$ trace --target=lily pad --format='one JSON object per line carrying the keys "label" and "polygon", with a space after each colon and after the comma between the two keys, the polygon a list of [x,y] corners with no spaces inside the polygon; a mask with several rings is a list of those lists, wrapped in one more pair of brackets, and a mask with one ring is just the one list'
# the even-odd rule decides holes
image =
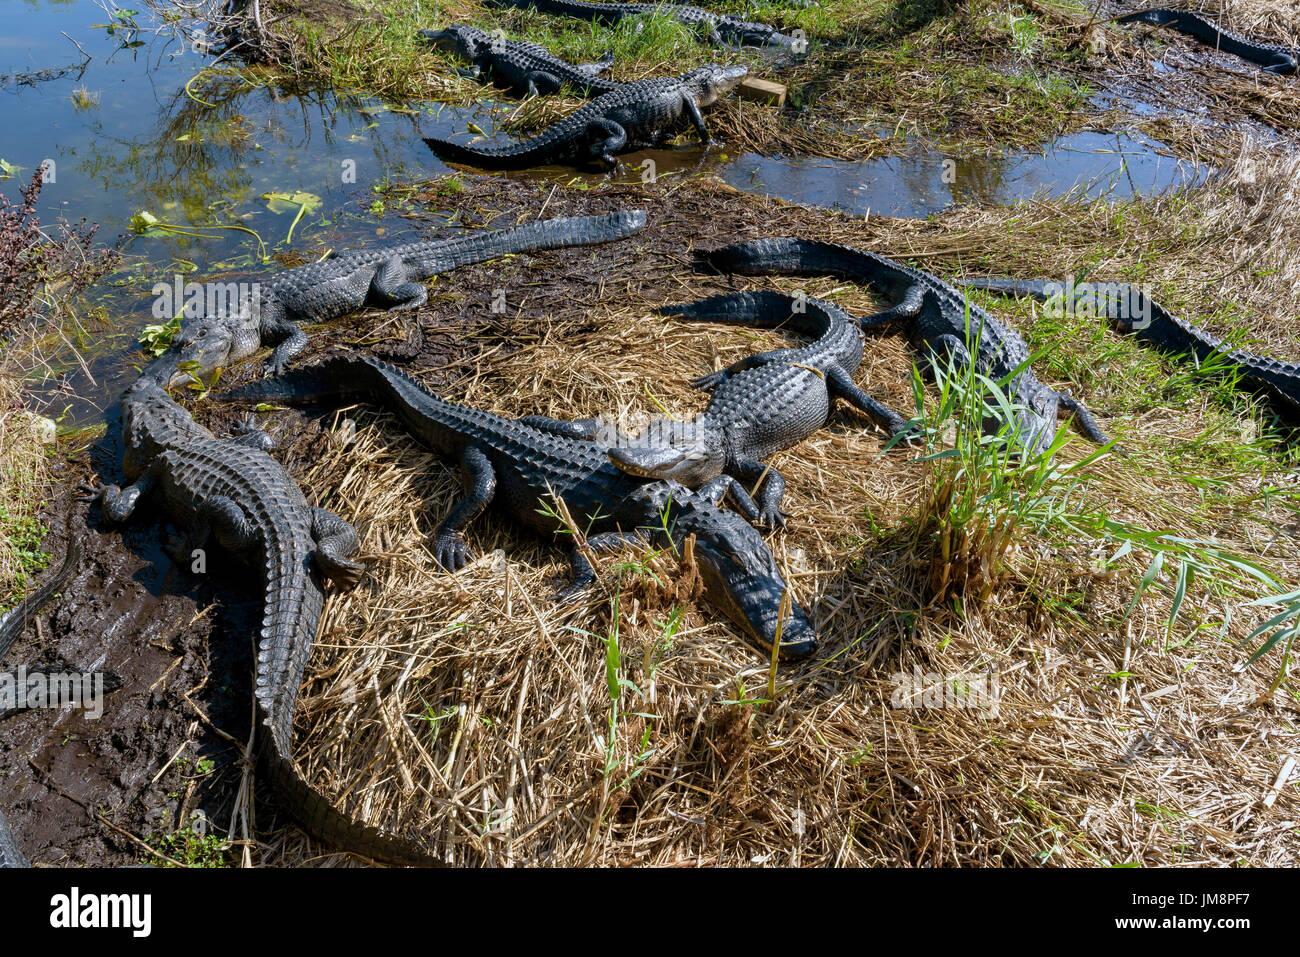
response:
{"label": "lily pad", "polygon": [[319,195],[305,191],[296,191],[291,193],[277,192],[270,192],[262,194],[261,198],[267,201],[267,207],[274,213],[299,213],[310,214],[318,210],[323,202]]}
{"label": "lily pad", "polygon": [[12,164],[1,158],[0,159],[0,181],[7,179],[23,169],[24,167]]}

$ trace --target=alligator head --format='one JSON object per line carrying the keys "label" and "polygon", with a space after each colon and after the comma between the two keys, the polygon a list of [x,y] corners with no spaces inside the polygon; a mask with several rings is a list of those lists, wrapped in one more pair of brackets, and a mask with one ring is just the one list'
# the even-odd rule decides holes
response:
{"label": "alligator head", "polygon": [[784,658],[804,658],[817,651],[817,633],[800,606],[791,600],[787,618],[781,622],[781,605],[788,586],[761,534],[738,514],[718,508],[674,482],[658,482],[643,487],[638,494],[646,497],[664,519],[664,526],[674,547],[682,548],[688,536],[695,535],[693,552],[708,600],[759,646],[769,653],[779,637],[778,653]]}
{"label": "alligator head", "polygon": [[232,315],[199,316],[184,322],[168,350],[161,358],[171,363],[174,371],[166,385],[173,387],[193,382],[195,378],[206,380],[213,372],[253,353],[260,344],[259,325],[255,318],[256,310],[245,308]]}
{"label": "alligator head", "polygon": [[725,437],[720,429],[698,421],[688,422],[658,419],[631,443],[614,445],[607,451],[611,462],[626,473],[643,478],[673,480],[692,488],[697,488],[722,474],[726,464]]}
{"label": "alligator head", "polygon": [[696,97],[698,106],[706,107],[714,104],[724,95],[738,86],[748,73],[748,68],[744,66],[724,66],[709,64],[688,72],[682,79],[695,86],[698,91]]}
{"label": "alligator head", "polygon": [[727,17],[720,19],[716,27],[717,31],[730,44],[739,45],[774,47],[801,53],[796,38],[783,34],[768,24],[747,21],[736,18]]}
{"label": "alligator head", "polygon": [[492,38],[487,32],[475,27],[458,24],[437,31],[426,29],[418,30],[418,35],[437,50],[455,55],[466,60],[474,60],[486,49],[491,46]]}

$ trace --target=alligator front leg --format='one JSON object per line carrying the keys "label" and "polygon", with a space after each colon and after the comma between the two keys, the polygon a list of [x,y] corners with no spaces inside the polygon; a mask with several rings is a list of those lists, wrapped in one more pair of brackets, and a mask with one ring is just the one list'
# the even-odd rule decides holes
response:
{"label": "alligator front leg", "polygon": [[879,402],[859,388],[845,369],[837,365],[832,365],[826,371],[826,381],[831,397],[844,400],[871,418],[893,436],[907,432],[909,428],[908,421]]}
{"label": "alligator front leg", "polygon": [[484,511],[495,493],[496,483],[495,471],[486,453],[478,447],[472,445],[466,447],[461,456],[461,480],[467,496],[454,505],[438,529],[433,546],[435,560],[448,571],[457,572],[474,557],[463,537],[463,529]]}
{"label": "alligator front leg", "polygon": [[100,491],[101,508],[106,519],[113,523],[123,523],[131,517],[141,498],[147,494],[157,483],[160,466],[155,459],[135,482],[123,488],[113,485],[104,486]]}
{"label": "alligator front leg", "polygon": [[315,562],[323,575],[335,583],[348,588],[358,584],[364,571],[363,565],[350,559],[360,550],[356,528],[336,514],[328,510],[312,507],[311,534],[316,543]]}
{"label": "alligator front leg", "polygon": [[787,514],[779,508],[786,486],[784,478],[776,469],[758,460],[742,458],[734,462],[728,469],[728,473],[749,487],[755,487],[762,481],[762,488],[758,496],[759,524],[774,530],[785,528]]}
{"label": "alligator front leg", "polygon": [[[574,601],[596,581],[595,569],[580,547],[576,545],[570,550],[571,575],[569,583],[556,594],[556,602],[561,604]],[[594,552],[610,551],[629,546],[643,546],[647,543],[645,537],[635,532],[610,531],[589,537],[586,541],[587,548]]]}
{"label": "alligator front leg", "polygon": [[380,301],[385,303],[390,311],[418,308],[427,302],[428,294],[426,286],[421,282],[413,280],[405,263],[400,256],[395,255],[384,262],[377,270],[371,282],[371,291]]}
{"label": "alligator front leg", "polygon": [[697,493],[700,497],[717,507],[726,499],[752,523],[759,523],[761,519],[761,512],[746,488],[732,475],[724,474],[702,485]]}
{"label": "alligator front leg", "polygon": [[683,94],[683,106],[691,123],[697,131],[702,145],[706,148],[716,145],[709,134],[700,109],[694,97],[688,94]]}
{"label": "alligator front leg", "polygon": [[297,325],[286,318],[264,322],[261,329],[262,344],[275,346],[264,368],[265,373],[279,375],[285,372],[291,359],[303,350],[308,343],[308,337]]}

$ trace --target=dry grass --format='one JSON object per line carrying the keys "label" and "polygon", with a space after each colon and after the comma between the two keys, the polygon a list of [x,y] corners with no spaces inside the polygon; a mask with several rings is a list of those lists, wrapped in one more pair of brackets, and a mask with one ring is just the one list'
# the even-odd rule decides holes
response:
{"label": "dry grass", "polygon": [[35,543],[39,538],[37,515],[49,485],[48,460],[32,415],[23,405],[21,399],[21,381],[9,361],[0,362],[0,464],[0,541],[0,607],[8,607],[17,596],[17,592],[29,585]]}
{"label": "dry grass", "polygon": [[[1241,642],[1260,616],[1230,590],[1194,586],[1171,630],[1168,592],[1152,591],[1125,617],[1140,564],[1102,570],[1112,546],[1050,534],[1020,535],[1003,579],[982,605],[927,602],[928,567],[910,531],[928,480],[925,466],[902,453],[881,454],[882,438],[851,413],[773,462],[787,476],[790,528],[768,539],[796,597],[817,624],[824,644],[815,660],[769,673],[768,663],[693,595],[689,572],[669,556],[607,558],[590,607],[562,610],[550,600],[564,570],[561,549],[512,534],[491,518],[476,523],[469,539],[484,557],[456,577],[439,572],[427,551],[434,525],[459,492],[456,478],[387,417],[367,408],[341,413],[354,420],[299,478],[359,527],[372,575],[362,590],[331,596],[299,712],[300,764],[344,808],[426,840],[449,862],[468,865],[1150,865],[1299,864],[1300,787],[1277,776],[1298,746],[1296,695],[1278,655],[1247,668]],[[1298,218],[1277,229],[1250,211],[1293,200],[1283,167],[1267,166],[1253,184],[1226,179],[1183,200],[1075,207],[1037,202],[1010,209],[965,210],[928,222],[853,219],[745,197],[710,183],[663,187],[651,205],[672,222],[686,193],[731,225],[699,225],[700,244],[779,231],[836,239],[951,272],[1062,276],[1084,263],[1101,275],[1150,280],[1199,304],[1197,280],[1216,278],[1213,297],[1233,296],[1267,339],[1300,351],[1278,318],[1291,315],[1285,277],[1237,267],[1282,256]],[[683,323],[650,314],[651,306],[716,291],[719,280],[642,261],[643,290],[615,272],[576,310],[560,302],[515,351],[495,353],[443,392],[493,411],[560,415],[689,413],[704,403],[684,382],[746,353],[786,344],[782,334]],[[1264,564],[1287,582],[1300,578],[1294,502],[1254,460],[1196,458],[1204,442],[1222,442],[1223,413],[1208,399],[1173,408],[1150,402],[1137,419],[1106,413],[1135,382],[1118,363],[1070,384],[1134,453],[1089,468],[1084,491],[1114,518],[1206,538]],[[907,410],[912,351],[900,336],[875,339],[856,379],[885,402]],[[958,696],[990,679],[997,707],[906,707],[898,677],[948,681]],[[862,312],[879,304],[845,282],[754,279],[742,286],[802,287]],[[271,849],[267,860],[302,861],[310,847],[298,836]],[[612,635],[621,654],[613,697],[606,665]],[[1063,454],[1075,461],[1091,450],[1079,439]],[[1257,419],[1247,404],[1238,443]]]}

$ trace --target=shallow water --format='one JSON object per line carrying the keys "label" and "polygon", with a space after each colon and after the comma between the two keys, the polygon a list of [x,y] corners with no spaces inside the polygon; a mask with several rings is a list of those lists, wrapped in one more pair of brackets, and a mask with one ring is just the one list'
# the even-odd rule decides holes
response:
{"label": "shallow water", "polygon": [[[394,104],[332,92],[286,96],[225,69],[203,71],[214,60],[178,36],[104,26],[109,15],[88,0],[0,0],[6,30],[0,48],[0,159],[21,168],[0,185],[13,196],[38,164],[49,161],[54,174],[39,199],[42,221],[85,218],[102,224],[100,239],[127,234],[125,268],[96,287],[90,297],[107,319],[79,344],[89,369],[68,363],[58,402],[64,427],[93,423],[134,374],[136,334],[152,321],[153,283],[272,268],[266,256],[290,249],[312,256],[327,248],[385,241],[418,231],[419,225],[372,206],[379,182],[421,180],[448,171],[422,143],[422,136],[462,134],[470,120],[491,131],[495,112],[491,104],[462,109],[435,104]],[[1205,173],[1157,154],[1158,145],[1125,135],[1080,133],[1050,145],[1043,153],[971,158],[947,157],[919,141],[907,144],[905,155],[858,162],[706,152],[695,146],[628,155],[619,178],[638,179],[643,159],[654,159],[660,174],[689,175],[710,169],[737,188],[858,213],[925,217],[955,203],[1002,203],[1037,194],[1060,196],[1077,186],[1088,196],[1132,196],[1194,182]],[[172,228],[131,236],[131,218],[144,212]],[[513,175],[573,177],[574,171],[553,169]],[[296,202],[267,199],[272,194],[299,194]],[[15,76],[50,69],[59,75]]]}

